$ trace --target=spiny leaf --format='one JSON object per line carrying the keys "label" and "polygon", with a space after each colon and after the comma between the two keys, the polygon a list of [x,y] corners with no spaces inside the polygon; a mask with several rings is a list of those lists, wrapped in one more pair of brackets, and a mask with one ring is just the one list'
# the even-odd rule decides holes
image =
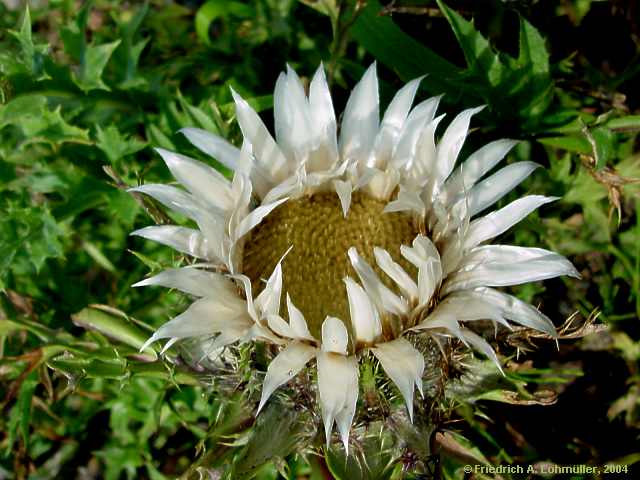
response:
{"label": "spiny leaf", "polygon": [[61,242],[62,230],[46,207],[34,208],[22,208],[9,205],[4,215],[0,216],[0,289],[4,289],[3,281],[13,267],[19,266],[18,259],[20,264],[29,263],[36,273],[40,270],[47,259],[60,257],[65,253]]}
{"label": "spiny leaf", "polygon": [[520,27],[519,52],[518,63],[523,67],[528,66],[533,74],[542,75],[549,75],[549,55],[546,48],[544,40],[537,29],[532,25],[523,17],[520,18]]}
{"label": "spiny leaf", "polygon": [[129,89],[143,86],[147,84],[147,80],[138,73],[138,65],[141,53],[149,42],[150,37],[144,38],[136,42],[135,38],[142,22],[147,15],[149,10],[149,4],[146,0],[145,3],[132,15],[128,12],[120,17],[114,14],[122,42],[114,52],[114,62],[120,78],[119,88],[124,89]]}
{"label": "spiny leaf", "polygon": [[397,72],[406,81],[427,74],[431,74],[424,79],[422,84],[431,91],[439,93],[443,91],[451,91],[452,85],[458,86],[457,81],[460,77],[460,72],[458,68],[422,44],[406,34],[388,17],[378,15],[383,8],[377,0],[367,1],[366,7],[358,14],[357,19],[350,29],[351,35],[368,51],[379,61]]}
{"label": "spiny leaf", "polygon": [[441,0],[437,0],[439,6],[451,26],[454,33],[463,52],[468,66],[471,71],[481,72],[491,86],[495,87],[501,84],[505,75],[505,68],[501,62],[498,55],[494,52],[488,41],[475,29],[474,25],[445,4]]}
{"label": "spiny leaf", "polygon": [[75,19],[63,27],[59,33],[63,41],[65,52],[77,61],[82,61],[86,47],[85,31],[91,9],[93,5],[93,0],[87,0],[82,6],[75,17]]}
{"label": "spiny leaf", "polygon": [[102,78],[103,72],[113,52],[120,43],[120,39],[115,41],[95,46],[90,45],[85,48],[83,59],[79,73],[73,75],[74,83],[82,90],[86,93],[91,90],[96,89],[111,90],[103,81]]}
{"label": "spiny leaf", "polygon": [[544,121],[542,116],[550,106],[553,96],[553,87],[549,70],[549,56],[540,33],[525,19],[520,20],[520,51],[517,59],[500,52],[496,52],[485,37],[475,29],[474,25],[448,6],[441,0],[436,0],[453,31],[464,54],[468,67],[466,73],[474,87],[464,89],[471,95],[480,95],[496,112],[500,118],[516,118],[520,119],[519,128],[524,131],[537,130]]}
{"label": "spiny leaf", "polygon": [[99,125],[95,127],[97,131],[96,135],[97,139],[96,146],[104,152],[110,162],[115,165],[119,163],[125,156],[130,155],[139,151],[146,147],[147,143],[140,141],[135,138],[121,134],[118,128],[114,125],[110,125],[103,129]]}
{"label": "spiny leaf", "polygon": [[21,129],[26,139],[21,146],[44,142],[55,146],[61,143],[67,142],[82,143],[86,144],[90,143],[87,131],[66,122],[62,116],[60,105],[54,110],[48,109],[46,97],[39,95],[27,95],[13,99],[5,106],[0,106],[0,129],[8,125],[13,125]]}
{"label": "spiny leaf", "polygon": [[32,28],[30,12],[27,4],[25,9],[23,21],[22,25],[19,31],[14,31],[10,30],[9,33],[17,39],[20,45],[21,51],[21,62],[29,75],[34,76],[36,80],[42,80],[50,78],[44,70],[44,57],[48,51],[48,44],[34,44],[32,36]]}

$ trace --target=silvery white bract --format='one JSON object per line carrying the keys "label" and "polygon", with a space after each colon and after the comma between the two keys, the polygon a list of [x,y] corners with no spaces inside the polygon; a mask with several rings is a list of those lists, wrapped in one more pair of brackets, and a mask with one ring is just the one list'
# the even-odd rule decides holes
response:
{"label": "silvery white bract", "polygon": [[[156,241],[203,261],[190,267],[167,270],[134,286],[157,285],[180,290],[196,298],[188,309],[159,328],[144,346],[161,339],[177,340],[193,336],[203,340],[212,356],[234,342],[261,341],[278,345],[279,353],[268,366],[258,412],[273,392],[309,364],[316,364],[319,401],[328,443],[335,422],[346,449],[358,398],[358,359],[370,351],[402,394],[412,418],[415,388],[421,393],[425,357],[405,338],[407,334],[456,338],[500,364],[490,344],[470,328],[475,320],[489,320],[507,326],[512,322],[556,336],[552,322],[535,308],[495,288],[579,273],[566,258],[548,250],[488,243],[554,197],[527,195],[491,213],[483,213],[530,175],[538,165],[530,162],[515,162],[487,176],[517,142],[510,140],[493,141],[457,163],[472,118],[482,107],[463,111],[448,124],[436,141],[435,132],[444,115],[435,116],[440,97],[430,98],[411,108],[420,80],[411,81],[395,95],[380,121],[377,75],[373,64],[353,90],[339,128],[322,66],[314,75],[306,92],[300,79],[290,68],[277,79],[274,95],[275,139],[249,104],[234,91],[237,117],[244,139],[241,149],[208,132],[190,127],[181,131],[195,146],[235,172],[232,182],[208,165],[171,151],[157,150],[182,188],[152,183],[134,188],[194,221],[198,229],[181,226],[150,226],[133,234]],[[248,264],[270,267],[267,273]]]}

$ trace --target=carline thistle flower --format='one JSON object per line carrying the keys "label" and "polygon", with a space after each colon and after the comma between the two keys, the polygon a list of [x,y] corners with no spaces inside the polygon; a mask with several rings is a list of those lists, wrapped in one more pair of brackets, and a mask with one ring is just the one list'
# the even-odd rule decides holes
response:
{"label": "carline thistle flower", "polygon": [[517,142],[497,139],[476,151],[455,167],[473,116],[484,107],[468,109],[453,118],[436,143],[435,131],[445,115],[435,116],[440,97],[430,98],[411,108],[421,78],[409,82],[394,97],[380,122],[376,64],[368,69],[348,99],[339,130],[322,65],[313,76],[307,94],[299,77],[290,67],[277,78],[274,95],[275,141],[257,114],[239,94],[232,91],[243,139],[241,149],[206,131],[188,127],[181,131],[195,146],[235,172],[232,182],[209,166],[180,154],[157,149],[175,178],[185,189],[155,183],[133,188],[196,222],[198,229],[167,225],[147,227],[132,233],[166,245],[205,262],[166,271],[137,283],[178,289],[197,298],[188,309],[159,328],[143,347],[161,339],[170,339],[165,348],[178,340],[195,336],[216,352],[235,342],[259,341],[276,345],[279,351],[266,371],[258,413],[275,390],[289,381],[306,366],[315,363],[320,407],[328,443],[335,422],[346,450],[358,396],[358,361],[370,351],[402,394],[412,419],[415,386],[421,394],[425,359],[406,337],[409,332],[434,338],[454,337],[500,364],[490,344],[471,328],[474,321],[487,320],[509,327],[509,321],[556,336],[552,322],[534,307],[495,288],[579,273],[566,258],[546,249],[487,244],[541,206],[556,199],[538,195],[526,195],[491,213],[480,215],[531,174],[539,165],[526,161],[512,163],[483,179]]}

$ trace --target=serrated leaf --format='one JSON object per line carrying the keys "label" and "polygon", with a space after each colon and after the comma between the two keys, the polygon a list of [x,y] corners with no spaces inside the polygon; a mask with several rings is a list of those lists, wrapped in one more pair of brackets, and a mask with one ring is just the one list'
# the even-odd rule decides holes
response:
{"label": "serrated leaf", "polygon": [[108,43],[95,46],[91,45],[86,46],[83,57],[79,73],[73,75],[73,81],[78,87],[86,93],[94,89],[111,90],[103,81],[102,78],[103,72],[111,56],[120,43],[119,38],[118,40]]}
{"label": "serrated leaf", "polygon": [[116,125],[110,125],[104,129],[97,125],[96,128],[97,147],[104,152],[110,162],[115,165],[125,156],[130,155],[139,151],[146,147],[147,143],[126,135],[121,134]]}
{"label": "serrated leaf", "polygon": [[433,93],[440,93],[452,90],[452,86],[459,86],[458,82],[461,72],[457,67],[405,33],[387,16],[380,15],[382,7],[377,0],[366,1],[366,6],[358,13],[357,19],[351,27],[350,32],[357,42],[379,61],[398,73],[402,79],[409,80],[426,74],[430,74],[423,80],[422,85]]}
{"label": "serrated leaf", "polygon": [[38,116],[28,117],[21,120],[19,125],[27,138],[23,145],[34,143],[43,142],[49,143],[53,145],[67,142],[89,144],[91,143],[88,137],[88,131],[69,124],[62,118],[60,105],[54,111],[45,110]]}
{"label": "serrated leaf", "polygon": [[150,37],[145,38],[137,42],[135,40],[136,35],[142,22],[148,13],[149,7],[148,1],[146,1],[132,16],[129,11],[120,16],[114,13],[112,15],[116,21],[122,42],[114,52],[114,63],[120,79],[118,87],[122,89],[130,89],[145,86],[147,83],[146,79],[139,75],[138,70],[138,65],[141,53],[149,42]]}
{"label": "serrated leaf", "polygon": [[538,130],[544,121],[543,113],[550,107],[553,97],[553,86],[549,71],[549,56],[540,33],[525,18],[520,21],[520,51],[517,60],[504,53],[495,51],[486,38],[475,29],[474,25],[448,6],[441,0],[436,0],[453,31],[464,54],[468,66],[467,73],[469,86],[464,87],[469,95],[480,95],[503,120],[518,118],[519,128],[525,131]]}
{"label": "serrated leaf", "polygon": [[126,478],[136,478],[136,473],[137,469],[145,464],[143,453],[137,444],[123,445],[116,442],[111,442],[107,447],[95,452],[95,455],[100,458],[105,462],[105,469],[104,476],[105,480],[118,480],[122,478],[122,473],[126,472]]}
{"label": "serrated leaf", "polygon": [[62,116],[60,105],[54,110],[49,110],[46,97],[39,95],[27,95],[15,98],[5,105],[0,107],[0,129],[8,125],[13,125],[17,127],[23,132],[25,139],[23,145],[46,142],[54,146],[61,143],[68,142],[90,144],[87,130],[81,129],[66,122]]}
{"label": "serrated leaf", "polygon": [[38,116],[46,109],[47,103],[46,97],[39,95],[24,95],[13,99],[5,105],[0,105],[0,129],[11,124],[18,126],[23,118]]}
{"label": "serrated leaf", "polygon": [[441,0],[436,0],[439,6],[452,29],[464,54],[468,66],[471,71],[481,72],[491,86],[495,87],[501,84],[505,75],[505,68],[487,40],[475,28],[472,22],[468,21],[452,9],[451,9]]}
{"label": "serrated leaf", "polygon": [[545,42],[538,30],[523,17],[520,18],[520,26],[519,51],[518,63],[522,66],[528,66],[531,72],[536,75],[549,75],[549,55],[546,49]]}
{"label": "serrated leaf", "polygon": [[34,44],[32,36],[32,27],[30,13],[28,6],[25,9],[22,25],[19,31],[14,31],[10,30],[9,33],[17,39],[20,45],[21,51],[21,62],[28,74],[35,77],[36,80],[42,80],[50,78],[44,70],[44,56],[48,50],[48,44]]}
{"label": "serrated leaf", "polygon": [[539,117],[547,110],[553,99],[553,85],[550,73],[549,56],[543,39],[538,30],[521,16],[520,27],[520,48],[519,55],[516,65],[516,75],[520,75],[523,81],[523,87],[518,93],[520,113],[522,117]]}
{"label": "serrated leaf", "polygon": [[91,9],[93,5],[93,0],[88,0],[82,5],[73,21],[63,27],[60,32],[64,47],[66,53],[77,61],[81,62],[83,58],[86,47],[85,31]]}
{"label": "serrated leaf", "polygon": [[10,205],[4,215],[0,216],[0,289],[4,288],[3,282],[17,259],[30,264],[36,273],[42,268],[46,260],[50,258],[57,258],[63,256],[64,252],[61,241],[62,231],[46,207],[34,208],[17,208]]}

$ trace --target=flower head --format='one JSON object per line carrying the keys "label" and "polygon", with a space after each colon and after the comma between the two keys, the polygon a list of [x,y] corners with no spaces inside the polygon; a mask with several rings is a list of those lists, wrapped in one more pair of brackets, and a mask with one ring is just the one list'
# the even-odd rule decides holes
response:
{"label": "flower head", "polygon": [[534,307],[495,289],[563,275],[578,276],[569,260],[545,249],[486,244],[554,197],[528,195],[488,214],[483,213],[537,169],[533,162],[515,162],[486,176],[517,142],[499,139],[482,147],[456,166],[471,120],[483,107],[465,110],[450,122],[437,143],[435,131],[445,115],[435,116],[440,97],[430,98],[411,108],[420,80],[411,81],[395,95],[380,122],[377,74],[374,65],[369,68],[350,96],[339,128],[322,66],[313,76],[307,94],[297,74],[290,68],[277,79],[274,95],[275,141],[256,112],[234,91],[237,118],[244,138],[241,149],[206,131],[188,127],[181,131],[194,145],[235,172],[232,182],[205,164],[176,153],[157,149],[182,188],[165,185],[143,185],[132,190],[146,194],[196,222],[198,229],[167,225],[142,228],[134,233],[204,261],[196,265],[166,271],[135,284],[175,288],[198,298],[188,309],[159,328],[144,346],[161,339],[201,338],[213,352],[235,342],[259,341],[275,344],[280,351],[268,366],[258,410],[262,409],[274,391],[315,360],[319,401],[328,441],[335,422],[346,448],[358,397],[358,359],[370,351],[399,390],[412,417],[415,387],[422,393],[423,356],[406,337],[409,332],[432,337],[454,337],[500,364],[490,344],[470,327],[477,320],[490,320],[508,327],[511,321],[556,336],[552,322]]}

